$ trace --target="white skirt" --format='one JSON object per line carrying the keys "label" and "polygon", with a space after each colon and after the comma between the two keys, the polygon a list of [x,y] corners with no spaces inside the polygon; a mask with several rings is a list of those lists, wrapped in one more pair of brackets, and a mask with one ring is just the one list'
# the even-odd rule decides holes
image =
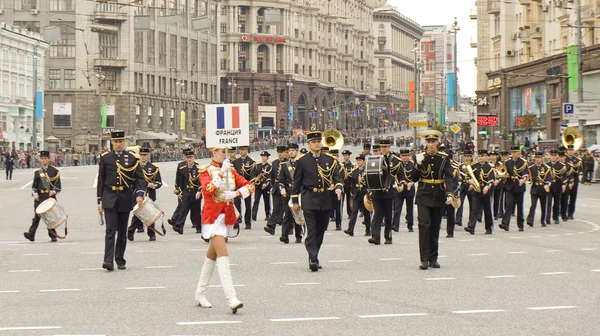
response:
{"label": "white skirt", "polygon": [[236,232],[233,225],[225,226],[225,214],[220,214],[216,219],[214,224],[202,224],[202,235],[204,239],[209,239],[215,236],[224,236],[222,237],[234,236]]}

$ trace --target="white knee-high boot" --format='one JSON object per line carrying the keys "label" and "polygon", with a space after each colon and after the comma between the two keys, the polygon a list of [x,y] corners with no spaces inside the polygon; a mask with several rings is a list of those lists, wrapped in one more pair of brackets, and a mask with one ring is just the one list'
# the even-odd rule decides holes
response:
{"label": "white knee-high boot", "polygon": [[210,259],[206,257],[202,268],[195,295],[195,299],[197,304],[201,307],[208,308],[212,307],[211,303],[206,299],[207,286],[213,273],[215,266],[215,261]]}
{"label": "white knee-high boot", "polygon": [[243,303],[237,299],[235,290],[233,284],[230,268],[230,264],[228,256],[217,257],[216,263],[217,267],[224,293],[228,301],[230,308],[235,315],[238,309],[243,307]]}

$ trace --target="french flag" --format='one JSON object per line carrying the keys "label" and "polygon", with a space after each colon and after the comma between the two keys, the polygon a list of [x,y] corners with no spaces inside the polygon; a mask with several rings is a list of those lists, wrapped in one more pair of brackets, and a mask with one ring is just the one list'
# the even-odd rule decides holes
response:
{"label": "french flag", "polygon": [[230,105],[232,106],[217,107],[217,129],[237,129],[241,128],[240,125],[240,110],[238,105]]}

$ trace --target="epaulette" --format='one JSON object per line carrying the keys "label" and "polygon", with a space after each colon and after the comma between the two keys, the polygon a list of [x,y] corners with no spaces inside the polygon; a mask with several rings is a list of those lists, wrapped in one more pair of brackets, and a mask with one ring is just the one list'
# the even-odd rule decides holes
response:
{"label": "epaulette", "polygon": [[444,156],[448,156],[448,154],[444,152],[438,152],[436,153]]}
{"label": "epaulette", "polygon": [[206,172],[207,171],[209,166],[211,165],[209,164],[205,164],[207,165],[204,165],[199,168],[199,172],[202,173]]}
{"label": "epaulette", "polygon": [[185,168],[186,166],[185,165],[178,168],[180,169],[180,170]]}
{"label": "epaulette", "polygon": [[100,154],[101,157],[111,152],[105,152]]}
{"label": "epaulette", "polygon": [[298,160],[304,156],[306,154],[298,154],[300,155],[296,156],[295,160],[297,161]]}
{"label": "epaulette", "polygon": [[338,161],[338,158],[329,153],[326,153],[324,154],[332,158],[336,161]]}

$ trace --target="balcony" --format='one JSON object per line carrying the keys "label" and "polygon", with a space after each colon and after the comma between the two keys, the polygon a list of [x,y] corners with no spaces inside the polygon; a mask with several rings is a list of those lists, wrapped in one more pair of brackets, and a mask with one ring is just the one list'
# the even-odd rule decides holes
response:
{"label": "balcony", "polygon": [[376,39],[378,40],[378,44],[385,44],[387,41],[387,37],[385,36],[380,36]]}
{"label": "balcony", "polygon": [[471,9],[470,12],[469,16],[471,20],[477,20],[477,9]]}
{"label": "balcony", "polygon": [[246,15],[239,15],[238,20],[239,23],[245,23],[247,22],[247,18]]}
{"label": "balcony", "polygon": [[96,58],[94,61],[94,65],[95,67],[108,68],[114,68],[123,69],[127,67],[127,60],[115,58],[114,59],[102,58]]}
{"label": "balcony", "polygon": [[522,5],[528,6],[532,4],[530,3],[533,1],[529,0],[519,0],[519,3]]}
{"label": "balcony", "polygon": [[499,14],[500,12],[500,1],[498,0],[488,0],[487,7],[487,13],[490,14]]}
{"label": "balcony", "polygon": [[127,13],[123,12],[120,12],[120,6],[115,4],[109,3],[98,3],[94,12],[94,19],[101,21],[127,21]]}
{"label": "balcony", "polygon": [[471,40],[470,45],[470,47],[473,48],[477,48],[477,42],[472,42]]}
{"label": "balcony", "polygon": [[582,10],[582,22],[585,23],[589,23],[593,25],[596,17],[595,16],[595,11],[592,9],[584,9],[586,10]]}

